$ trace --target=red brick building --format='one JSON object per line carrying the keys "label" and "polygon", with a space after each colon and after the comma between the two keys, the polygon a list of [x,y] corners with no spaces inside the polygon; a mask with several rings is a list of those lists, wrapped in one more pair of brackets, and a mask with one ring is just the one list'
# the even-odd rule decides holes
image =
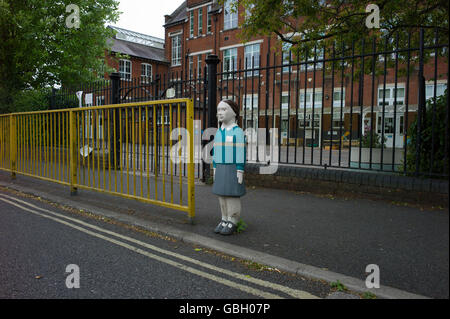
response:
{"label": "red brick building", "polygon": [[[222,7],[215,0],[186,0],[171,14],[165,16],[165,58],[169,63],[169,71],[174,78],[191,78],[203,74],[206,57],[210,54],[216,54],[221,61],[218,72],[236,71],[254,68],[262,70],[239,72],[232,78],[223,76],[218,80],[219,97],[233,97],[241,104],[241,120],[246,122],[244,127],[276,127],[281,128],[282,143],[303,145],[303,143],[321,145],[327,140],[351,136],[357,139],[364,131],[364,127],[371,126],[376,132],[381,133],[384,120],[384,134],[387,138],[387,147],[403,147],[405,131],[416,117],[418,96],[418,71],[416,67],[410,74],[409,79],[396,73],[395,68],[388,68],[384,76],[365,75],[361,93],[358,81],[351,81],[350,60],[345,60],[349,67],[344,72],[336,71],[333,76],[323,74],[321,63],[316,63],[314,72],[312,64],[282,67],[289,62],[288,45],[282,43],[276,36],[254,38],[244,44],[238,36],[240,24],[244,18],[241,7],[235,14],[229,10],[229,0]],[[424,66],[424,74],[426,81],[426,99],[433,96],[435,68],[437,70],[436,87],[437,95],[442,95],[447,85],[447,62],[439,57],[436,66],[432,60]],[[295,63],[295,57],[291,57],[291,62]]]}
{"label": "red brick building", "polygon": [[[139,77],[142,83],[151,83],[156,74],[166,73],[168,69],[169,64],[165,57],[165,45],[163,39],[113,26],[108,26],[117,32],[112,40],[111,55],[106,55],[106,62],[109,66],[114,68],[120,75],[122,81],[130,81]],[[128,56],[120,58],[115,55],[117,53]]]}

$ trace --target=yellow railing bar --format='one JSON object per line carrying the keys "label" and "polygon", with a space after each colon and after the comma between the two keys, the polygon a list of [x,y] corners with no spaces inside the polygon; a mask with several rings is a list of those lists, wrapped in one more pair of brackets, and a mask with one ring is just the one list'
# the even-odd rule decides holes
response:
{"label": "yellow railing bar", "polygon": [[[187,212],[192,221],[195,213],[194,200],[195,196],[194,181],[193,118],[194,114],[192,99],[170,99],[172,100],[155,101],[59,110],[14,113],[0,116],[0,128],[1,132],[0,145],[0,167],[5,170],[5,160],[9,165],[9,170],[13,177],[18,173],[70,186],[71,193],[75,193],[77,188],[90,189],[113,194]],[[165,151],[166,146],[172,149],[173,145],[171,138],[166,144],[166,138],[171,136],[166,134],[165,108],[167,104],[169,115],[169,135],[173,129],[174,113],[173,107],[176,107],[179,137],[182,119],[181,104],[186,104],[186,127],[188,132],[187,153],[179,164],[180,184],[180,204],[174,204],[173,181],[173,162],[167,167],[165,157],[172,154]],[[150,158],[149,113],[148,106],[153,106],[153,143],[154,149],[155,199],[150,199]],[[125,159],[127,186],[126,194],[123,190],[123,158],[118,159],[116,155],[123,155],[123,149],[117,150],[118,140],[122,149],[123,135],[123,128],[125,132]],[[188,197],[188,206],[183,205],[182,197],[183,193],[182,179],[183,165],[187,165]],[[87,135],[88,141],[92,140],[92,171],[89,157],[83,152],[82,157],[78,150],[85,147]],[[162,200],[158,200],[158,184],[159,166],[157,162],[162,159]],[[166,201],[166,170],[170,168],[170,203]],[[78,167],[83,165],[83,184],[85,184],[86,162],[87,162],[88,185],[79,184],[78,175],[82,171]],[[144,195],[144,161],[147,166],[147,196]],[[139,163],[138,176],[140,173],[140,197],[136,188],[136,167]],[[123,116],[116,117],[116,109],[121,115],[124,108],[125,121],[117,129],[116,120],[122,120]],[[133,194],[130,193],[130,164],[133,165]],[[121,192],[118,193],[117,166],[120,162],[120,174]],[[161,125],[157,125],[157,108],[161,104]],[[111,168],[115,169],[114,190],[112,184]],[[161,143],[157,143],[158,129],[161,129]],[[100,162],[102,158],[103,182],[101,179]],[[145,106],[145,124],[142,122],[144,113],[141,106]],[[128,110],[131,106],[131,120],[128,115]],[[144,127],[146,132],[144,141],[142,134]],[[95,156],[97,156],[97,165],[95,165]],[[94,181],[90,182],[91,173]],[[128,126],[132,125],[130,133]]]}

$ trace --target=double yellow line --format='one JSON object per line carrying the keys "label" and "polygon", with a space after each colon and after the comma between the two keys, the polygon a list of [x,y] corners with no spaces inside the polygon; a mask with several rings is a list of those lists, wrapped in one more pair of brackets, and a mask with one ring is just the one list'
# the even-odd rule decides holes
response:
{"label": "double yellow line", "polygon": [[[155,246],[135,239],[85,222],[80,220],[57,213],[37,206],[14,197],[0,193],[0,200],[11,205],[31,213],[54,221],[77,230],[94,237],[101,239],[152,259],[215,282],[244,292],[256,296],[269,299],[278,299],[283,298],[282,296],[230,280],[230,279],[242,281],[265,288],[280,292],[297,299],[317,299],[319,298],[307,292],[295,289],[263,280],[251,277],[225,269]],[[229,279],[198,269],[202,268],[230,277]],[[148,250],[171,257],[172,259],[160,256],[150,252]],[[181,262],[187,262],[199,268],[195,268]]]}

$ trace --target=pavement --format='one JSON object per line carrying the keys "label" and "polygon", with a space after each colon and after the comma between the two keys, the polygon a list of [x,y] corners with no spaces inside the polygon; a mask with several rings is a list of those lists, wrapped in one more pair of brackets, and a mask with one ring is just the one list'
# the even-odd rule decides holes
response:
{"label": "pavement", "polygon": [[[94,191],[79,190],[77,196],[71,196],[67,186],[20,175],[12,181],[9,173],[0,171],[0,187],[10,188],[40,197],[47,200],[141,227],[227,254],[307,277],[333,283],[339,282],[352,291],[361,293],[368,292],[380,298],[396,299],[437,298],[449,299],[449,212],[365,199],[345,198],[247,186],[247,193],[242,199],[242,219],[248,227],[241,232],[228,237],[212,232],[221,217],[218,197],[211,192],[212,186],[196,182],[195,190],[196,212],[195,223],[191,225],[186,213]],[[381,288],[367,288],[365,282],[370,273],[366,271],[366,266],[375,264],[379,267]]]}

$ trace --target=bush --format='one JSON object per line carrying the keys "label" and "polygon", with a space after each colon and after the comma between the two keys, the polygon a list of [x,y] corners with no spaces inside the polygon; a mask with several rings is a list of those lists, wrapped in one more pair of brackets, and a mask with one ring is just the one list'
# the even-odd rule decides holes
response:
{"label": "bush", "polygon": [[[421,140],[420,148],[416,150],[417,134],[417,117],[408,130],[407,152],[406,163],[406,172],[416,172],[416,153],[419,152],[420,161],[419,168],[419,173],[435,173],[449,175],[449,166],[445,164],[445,140],[449,133],[445,131],[447,118],[446,110],[447,104],[446,98],[447,94],[447,89],[445,94],[436,98],[436,104],[434,107],[434,98],[428,100],[426,104],[426,109],[425,116],[422,117],[420,138]],[[433,139],[433,109],[435,106],[434,127],[434,142]],[[448,162],[449,156],[449,150],[447,149],[446,157]],[[433,154],[433,164],[431,164],[431,157]]]}
{"label": "bush", "polygon": [[[371,140],[372,138],[372,148],[382,148],[381,139],[381,135],[375,132],[372,133],[372,137],[371,137],[370,130],[366,131],[361,140],[361,147],[366,148],[370,148],[371,146]],[[383,145],[384,149],[386,147],[385,142],[386,144],[387,139],[388,138],[384,137]]]}
{"label": "bush", "polygon": [[14,100],[12,110],[12,112],[25,112],[32,111],[47,110],[49,106],[49,97],[51,93],[51,89],[44,89],[40,90],[25,90],[18,93],[14,96]]}

